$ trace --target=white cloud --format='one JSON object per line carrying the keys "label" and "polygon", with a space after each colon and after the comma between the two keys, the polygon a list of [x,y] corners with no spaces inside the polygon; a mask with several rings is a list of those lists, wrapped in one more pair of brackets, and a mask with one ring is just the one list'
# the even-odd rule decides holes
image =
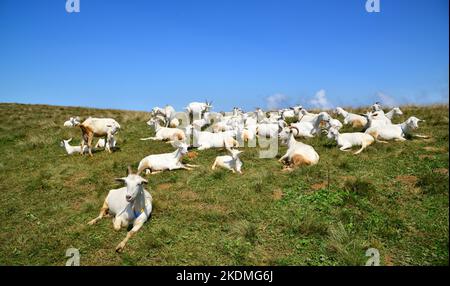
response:
{"label": "white cloud", "polygon": [[377,94],[377,98],[378,98],[382,106],[390,107],[394,107],[398,105],[396,100],[392,97],[385,94],[381,92],[378,92]]}
{"label": "white cloud", "polygon": [[332,107],[331,103],[328,100],[326,96],[326,92],[324,89],[320,89],[315,95],[309,102],[313,108],[326,109],[331,109]]}
{"label": "white cloud", "polygon": [[266,103],[267,107],[269,110],[273,109],[277,109],[288,106],[289,97],[283,94],[280,94],[278,93],[267,97],[266,99]]}

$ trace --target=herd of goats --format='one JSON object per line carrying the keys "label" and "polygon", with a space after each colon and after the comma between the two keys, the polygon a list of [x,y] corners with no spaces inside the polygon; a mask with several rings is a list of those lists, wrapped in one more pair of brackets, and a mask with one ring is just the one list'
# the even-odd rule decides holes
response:
{"label": "herd of goats", "polygon": [[[157,140],[170,142],[175,149],[172,153],[149,155],[141,160],[135,174],[128,166],[128,175],[117,180],[124,183],[126,187],[110,190],[97,217],[87,224],[92,225],[104,217],[113,216],[113,226],[115,230],[132,225],[131,229],[116,248],[117,253],[122,251],[128,241],[142,226],[148,219],[152,211],[152,197],[144,187],[148,181],[139,175],[145,171],[146,174],[155,174],[166,170],[183,169],[190,170],[197,165],[182,164],[182,157],[188,153],[188,148],[193,146],[200,150],[212,148],[226,148],[231,155],[217,156],[212,166],[212,170],[219,166],[241,174],[242,162],[239,157],[242,142],[255,142],[256,138],[274,138],[287,146],[287,152],[278,160],[286,165],[286,169],[317,164],[320,157],[313,147],[297,140],[297,138],[310,138],[324,133],[330,139],[335,140],[341,151],[349,151],[354,146],[362,147],[353,154],[358,154],[374,142],[388,143],[385,140],[405,141],[407,135],[422,138],[429,138],[423,135],[412,134],[413,130],[418,128],[418,123],[424,121],[412,116],[402,123],[396,124],[392,123],[393,117],[404,114],[397,106],[385,114],[378,102],[371,106],[371,110],[363,114],[350,113],[339,107],[334,110],[334,114],[343,118],[343,122],[333,118],[327,112],[311,113],[300,106],[265,112],[259,108],[252,112],[244,112],[238,108],[229,113],[219,113],[211,112],[211,102],[192,102],[186,108],[186,112],[176,112],[172,106],[152,108],[150,120],[146,123],[155,130],[155,135],[141,140]],[[94,137],[100,137],[94,148],[102,148],[111,153],[116,146],[115,136],[121,128],[118,122],[111,118],[96,118],[90,117],[81,122],[79,117],[72,117],[63,124],[69,127],[80,127],[82,134],[81,146],[73,146],[69,144],[71,140],[63,140],[61,144],[68,154],[80,153],[92,155],[92,146]],[[339,133],[343,125],[350,125],[361,132]]]}

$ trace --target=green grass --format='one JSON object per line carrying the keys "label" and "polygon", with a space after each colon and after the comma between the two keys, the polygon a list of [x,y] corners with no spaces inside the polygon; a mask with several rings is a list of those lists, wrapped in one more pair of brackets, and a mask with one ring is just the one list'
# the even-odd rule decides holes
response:
{"label": "green grass", "polygon": [[[226,153],[222,150],[198,151],[198,157],[189,161],[201,166],[193,171],[178,170],[147,177],[154,200],[153,216],[129,242],[123,254],[116,254],[113,249],[124,237],[127,231],[114,232],[110,219],[105,219],[94,226],[86,226],[87,222],[96,216],[109,189],[120,186],[113,178],[125,175],[127,164],[136,169],[138,163],[145,155],[171,151],[170,143],[138,140],[151,134],[146,124],[149,114],[140,112],[32,105],[0,104],[0,218],[0,265],[65,265],[65,249],[72,247],[80,249],[81,265],[363,265],[367,259],[364,255],[368,247],[379,249],[382,265],[448,265],[448,227],[449,223],[448,172],[448,106],[403,106],[404,116],[394,121],[399,122],[413,115],[425,120],[418,133],[432,135],[430,139],[414,139],[371,146],[358,156],[339,151],[334,144],[322,137],[304,141],[314,146],[321,157],[318,165],[285,173],[276,159],[259,159],[257,148],[245,148],[241,157],[244,162],[243,175],[239,176],[225,170],[212,171],[210,167],[215,156]],[[74,137],[72,144],[80,143],[80,129],[62,127],[63,122],[73,115],[86,116],[110,116],[116,118],[123,128],[117,138],[120,149],[114,153],[96,152],[93,157],[67,156],[59,144],[60,139]],[[287,149],[282,146],[279,156]]]}

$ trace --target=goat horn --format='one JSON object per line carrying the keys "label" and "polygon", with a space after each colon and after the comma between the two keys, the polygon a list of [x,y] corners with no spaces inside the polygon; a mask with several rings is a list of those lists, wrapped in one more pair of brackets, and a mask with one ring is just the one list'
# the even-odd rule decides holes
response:
{"label": "goat horn", "polygon": [[126,174],[129,175],[133,173],[132,169],[130,165],[128,165],[127,170],[128,173]]}
{"label": "goat horn", "polygon": [[296,129],[297,130],[297,134],[299,134],[300,133],[298,128],[294,126],[289,126],[290,129]]}

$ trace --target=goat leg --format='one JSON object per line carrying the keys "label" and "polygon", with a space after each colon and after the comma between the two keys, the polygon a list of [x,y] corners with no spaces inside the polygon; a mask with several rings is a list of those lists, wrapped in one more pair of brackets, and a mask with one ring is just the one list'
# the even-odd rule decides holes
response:
{"label": "goat leg", "polygon": [[191,167],[199,167],[199,165],[185,164],[186,166]]}
{"label": "goat leg", "polygon": [[431,137],[427,135],[414,134],[416,135],[413,135],[413,137],[421,138],[428,139]]}
{"label": "goat leg", "polygon": [[339,149],[342,151],[347,151],[345,152],[350,151],[351,146],[343,146]]}
{"label": "goat leg", "polygon": [[356,155],[362,152],[366,147],[367,146],[363,145],[362,146],[359,150],[354,153],[354,155]]}
{"label": "goat leg", "polygon": [[122,252],[125,246],[128,241],[142,226],[144,222],[139,220],[127,234],[125,238],[118,244],[115,250],[120,253],[121,252]]}
{"label": "goat leg", "polygon": [[89,154],[92,157],[93,156],[92,151],[92,146],[93,134],[89,134],[88,137],[88,142],[87,142]]}
{"label": "goat leg", "polygon": [[88,222],[88,225],[92,225],[96,223],[104,217],[108,216],[108,211],[109,207],[106,200],[105,200],[102,207],[100,211],[100,213],[98,217]]}
{"label": "goat leg", "polygon": [[390,143],[389,142],[377,139],[376,140],[375,138],[376,142],[386,144]]}

